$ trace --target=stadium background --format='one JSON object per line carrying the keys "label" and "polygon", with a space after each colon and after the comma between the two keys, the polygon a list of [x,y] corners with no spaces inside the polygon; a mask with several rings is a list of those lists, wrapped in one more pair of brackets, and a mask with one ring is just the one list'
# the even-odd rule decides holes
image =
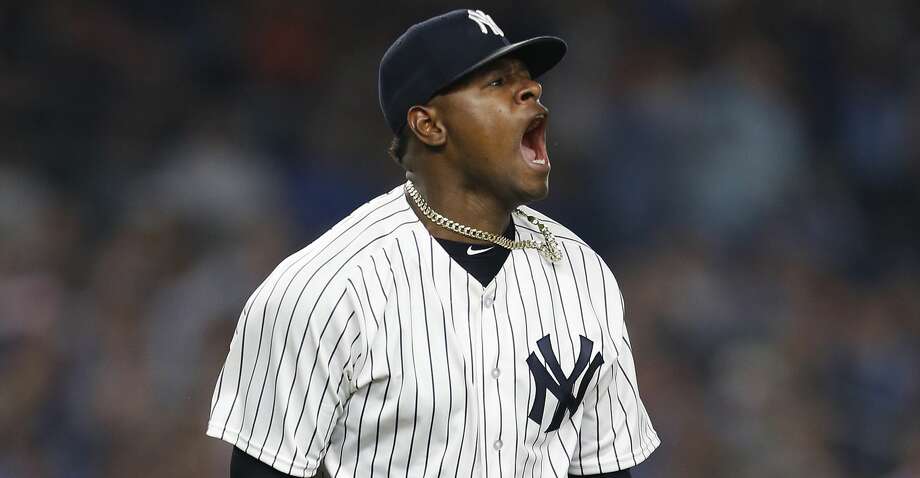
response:
{"label": "stadium background", "polygon": [[[664,444],[637,472],[636,477],[920,477],[920,259],[917,234],[920,216],[920,4],[912,0],[756,2],[733,0],[645,0],[578,2],[538,1],[483,4],[511,39],[548,31],[568,39],[571,53],[545,80],[545,102],[553,111],[549,137],[553,169],[551,198],[536,206],[568,224],[607,258],[623,287],[643,396]],[[145,0],[113,2],[33,0],[0,4],[0,477],[226,476],[229,447],[203,435],[211,394],[240,309],[248,295],[281,258],[304,245],[357,205],[399,183],[399,170],[384,154],[390,138],[376,102],[376,67],[385,47],[412,22],[463,4],[451,2],[377,2],[225,1],[218,4]]]}

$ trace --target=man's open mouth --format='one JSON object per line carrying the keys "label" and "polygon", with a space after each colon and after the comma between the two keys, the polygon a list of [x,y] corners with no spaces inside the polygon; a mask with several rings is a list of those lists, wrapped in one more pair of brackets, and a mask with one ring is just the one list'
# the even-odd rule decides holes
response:
{"label": "man's open mouth", "polygon": [[540,113],[530,122],[522,137],[521,144],[521,150],[523,158],[531,164],[544,166],[549,164],[545,143],[546,121],[546,115]]}

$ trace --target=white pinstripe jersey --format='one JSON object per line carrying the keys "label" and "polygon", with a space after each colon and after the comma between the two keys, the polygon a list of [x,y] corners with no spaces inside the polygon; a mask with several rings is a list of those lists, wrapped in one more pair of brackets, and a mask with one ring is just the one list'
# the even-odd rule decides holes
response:
{"label": "white pinstripe jersey", "polygon": [[[534,250],[513,250],[494,279],[484,287],[449,257],[412,211],[400,186],[360,207],[310,245],[283,261],[255,291],[243,309],[213,396],[207,434],[224,440],[282,471],[297,476],[313,476],[321,465],[333,477],[403,476],[478,477],[550,477],[604,473],[630,467],[644,460],[660,443],[639,395],[629,338],[623,320],[623,303],[616,281],[603,260],[569,230],[526,207],[527,212],[545,220],[563,249],[563,261],[549,264]],[[517,238],[541,238],[534,226],[514,216]]]}

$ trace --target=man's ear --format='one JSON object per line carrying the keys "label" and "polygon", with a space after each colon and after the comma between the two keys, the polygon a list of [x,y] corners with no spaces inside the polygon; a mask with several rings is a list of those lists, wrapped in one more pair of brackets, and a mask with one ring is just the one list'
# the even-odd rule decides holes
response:
{"label": "man's ear", "polygon": [[446,129],[439,117],[437,109],[433,107],[416,105],[410,108],[407,114],[407,125],[412,131],[421,143],[433,147],[443,146],[446,141]]}

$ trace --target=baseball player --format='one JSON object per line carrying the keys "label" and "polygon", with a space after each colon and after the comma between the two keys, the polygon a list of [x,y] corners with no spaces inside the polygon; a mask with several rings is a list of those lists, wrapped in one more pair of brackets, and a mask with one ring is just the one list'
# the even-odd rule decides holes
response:
{"label": "baseball player", "polygon": [[543,87],[535,79],[561,61],[567,46],[560,38],[543,36],[511,44],[490,16],[478,10],[456,10],[411,26],[384,54],[379,69],[379,98],[383,114],[395,137],[390,153],[406,172],[407,182],[361,206],[310,245],[284,260],[255,291],[244,307],[213,395],[207,433],[235,445],[230,476],[435,477],[503,477],[630,476],[629,469],[647,458],[660,443],[640,397],[630,340],[624,322],[624,306],[616,280],[600,256],[563,225],[523,205],[547,196],[550,167],[545,137],[550,115],[540,101]]}

